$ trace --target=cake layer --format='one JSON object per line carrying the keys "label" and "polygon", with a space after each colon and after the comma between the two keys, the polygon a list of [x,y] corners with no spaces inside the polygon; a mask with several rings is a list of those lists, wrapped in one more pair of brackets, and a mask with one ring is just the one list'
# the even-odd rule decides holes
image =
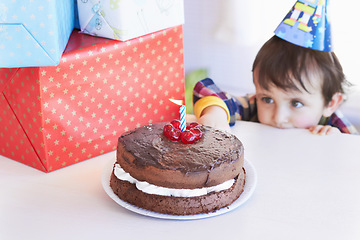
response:
{"label": "cake layer", "polygon": [[122,169],[120,165],[116,163],[114,167],[114,174],[118,179],[129,182],[136,185],[137,189],[141,190],[141,191],[149,194],[153,194],[165,196],[186,197],[202,196],[214,191],[217,192],[228,189],[232,186],[235,180],[231,179],[221,184],[215,186],[191,189],[182,189],[168,188],[154,185],[144,181],[139,181],[131,176]]}
{"label": "cake layer", "polygon": [[165,123],[156,123],[138,128],[121,136],[118,141],[117,156],[117,161],[125,171],[138,180],[147,182],[159,186],[173,188],[186,188],[190,189],[214,186],[236,177],[242,169],[244,158],[244,149],[242,144],[238,138],[234,135],[205,126],[200,127],[203,133],[202,139],[192,144],[185,144],[181,142],[171,142],[162,132]]}
{"label": "cake layer", "polygon": [[213,192],[202,196],[192,197],[181,197],[163,196],[145,193],[137,189],[135,185],[127,181],[120,180],[112,173],[110,181],[110,186],[118,197],[123,200],[141,208],[165,214],[180,215],[189,215],[213,212],[219,209],[227,206],[234,202],[240,195],[243,191],[245,182],[245,170],[241,168],[240,174],[235,177],[235,182],[229,189],[218,192]]}

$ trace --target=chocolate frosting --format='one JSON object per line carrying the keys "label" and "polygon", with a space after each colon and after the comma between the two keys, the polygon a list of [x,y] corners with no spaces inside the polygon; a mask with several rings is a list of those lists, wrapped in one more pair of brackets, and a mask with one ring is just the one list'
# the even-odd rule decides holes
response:
{"label": "chocolate frosting", "polygon": [[200,127],[203,133],[202,138],[193,144],[185,144],[181,142],[172,142],[162,133],[163,127],[166,123],[156,123],[138,128],[122,135],[119,140],[125,147],[127,151],[132,153],[135,158],[133,163],[139,167],[152,166],[162,169],[179,170],[186,173],[191,172],[203,171],[205,170],[210,171],[218,166],[225,161],[231,162],[237,160],[242,156],[244,149],[242,144],[237,137],[229,133],[205,126]]}

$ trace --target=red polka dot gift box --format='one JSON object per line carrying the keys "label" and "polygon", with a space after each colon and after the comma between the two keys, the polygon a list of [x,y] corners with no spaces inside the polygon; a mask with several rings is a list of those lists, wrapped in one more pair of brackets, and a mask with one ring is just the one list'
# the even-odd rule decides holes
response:
{"label": "red polka dot gift box", "polygon": [[118,137],[124,132],[153,122],[168,121],[179,117],[179,107],[168,99],[184,99],[184,68],[182,26],[177,26],[124,42],[86,35],[74,30],[58,66],[45,67],[7,68],[0,69],[0,154],[45,172],[50,172],[116,149]]}

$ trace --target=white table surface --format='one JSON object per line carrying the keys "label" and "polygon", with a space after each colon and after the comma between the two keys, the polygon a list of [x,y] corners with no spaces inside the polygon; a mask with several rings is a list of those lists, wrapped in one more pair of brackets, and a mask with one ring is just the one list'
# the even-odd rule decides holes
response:
{"label": "white table surface", "polygon": [[304,130],[280,130],[255,123],[239,122],[231,129],[245,145],[245,158],[253,164],[257,173],[257,185],[254,193],[246,203],[233,211],[215,217],[198,220],[166,220],[148,217],[126,210],[113,201],[105,192],[101,184],[101,176],[105,165],[115,157],[115,152],[105,154],[50,173],[44,173],[19,163],[0,156],[0,239],[145,239],[297,239],[360,239],[360,136],[343,135],[331,136],[315,136]]}

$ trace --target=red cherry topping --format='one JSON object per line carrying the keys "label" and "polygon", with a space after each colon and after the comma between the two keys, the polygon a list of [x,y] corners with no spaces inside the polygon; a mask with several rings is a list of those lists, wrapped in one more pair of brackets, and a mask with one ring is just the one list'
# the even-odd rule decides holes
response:
{"label": "red cherry topping", "polygon": [[191,144],[195,142],[196,141],[196,137],[194,133],[193,133],[189,130],[183,130],[185,131],[181,132],[181,141],[186,144]]}
{"label": "red cherry topping", "polygon": [[163,129],[163,132],[165,136],[169,138],[169,140],[174,141],[179,141],[180,139],[181,131],[179,129],[175,128],[174,127],[172,124],[166,124]]}
{"label": "red cherry topping", "polygon": [[201,132],[200,128],[196,128],[198,127],[194,128],[190,129],[190,130],[195,136],[195,140],[197,140],[201,139],[202,135],[202,130]]}
{"label": "red cherry topping", "polygon": [[172,121],[164,126],[163,130],[163,134],[167,137],[172,141],[177,141],[181,140],[183,143],[187,144],[191,144],[198,140],[202,137],[201,125],[196,122],[193,122],[189,124],[183,132],[181,132],[180,127],[180,121],[178,120],[172,120]]}
{"label": "red cherry topping", "polygon": [[188,126],[191,128],[199,128],[200,130],[201,126],[199,123],[195,122],[191,122]]}
{"label": "red cherry topping", "polygon": [[172,141],[178,141],[180,140],[181,132],[179,129],[174,128],[172,132],[170,133],[172,133],[170,137],[168,138]]}
{"label": "red cherry topping", "polygon": [[170,122],[175,128],[180,130],[180,126],[181,122],[178,120],[173,120]]}
{"label": "red cherry topping", "polygon": [[167,124],[163,127],[163,131],[164,135],[168,137],[169,136],[171,131],[172,131],[173,127],[171,124]]}

